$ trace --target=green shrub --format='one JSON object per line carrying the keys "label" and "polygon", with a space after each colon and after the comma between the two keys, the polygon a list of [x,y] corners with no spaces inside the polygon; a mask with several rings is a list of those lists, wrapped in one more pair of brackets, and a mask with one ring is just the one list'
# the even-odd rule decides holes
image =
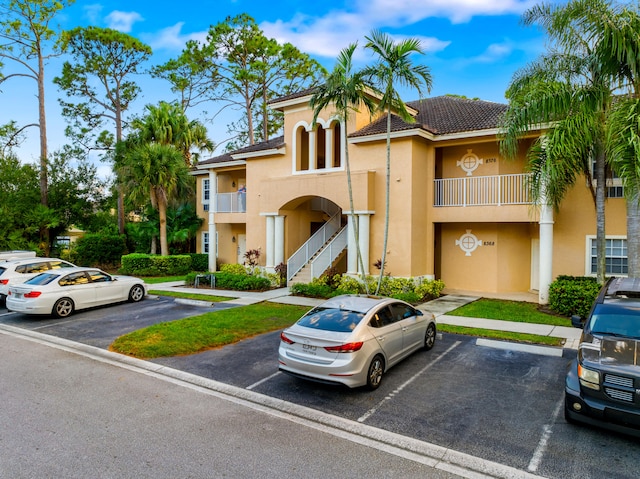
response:
{"label": "green shrub", "polygon": [[77,239],[75,244],[73,253],[76,263],[83,266],[112,267],[117,267],[120,263],[122,255],[126,253],[126,240],[124,235],[87,234]]}
{"label": "green shrub", "polygon": [[122,257],[122,264],[121,271],[127,274],[142,276],[174,276],[185,275],[191,271],[192,267],[192,260],[190,255],[177,255],[163,256],[134,253]]}
{"label": "green shrub", "polygon": [[336,295],[336,293],[328,284],[315,283],[297,283],[292,285],[290,289],[291,293],[295,295],[316,298],[321,298],[325,299]]}
{"label": "green shrub", "polygon": [[[440,280],[423,280],[418,283],[412,278],[396,278],[385,276],[382,280],[379,295],[391,297],[415,304],[439,297],[444,287],[444,283]],[[309,283],[305,284],[300,283],[292,285],[290,289],[291,294],[319,298],[328,298],[343,294],[366,294],[365,285],[360,278],[344,275],[335,275],[331,278],[327,275],[313,280]],[[377,289],[378,278],[369,275],[366,279],[370,295]]]}
{"label": "green shrub", "polygon": [[244,265],[238,264],[222,264],[218,270],[223,273],[227,273],[239,275],[243,275],[247,276],[249,273]]}
{"label": "green shrub", "polygon": [[423,280],[416,286],[415,291],[422,301],[426,301],[434,299],[440,297],[445,285],[442,280]]}
{"label": "green shrub", "polygon": [[262,291],[270,289],[271,283],[268,278],[243,274],[236,274],[224,272],[215,273],[215,288],[243,291]]}
{"label": "green shrub", "polygon": [[593,277],[584,277],[560,276],[549,286],[549,305],[551,309],[560,314],[566,316],[578,315],[583,318],[587,317],[594,301],[600,291],[601,287]]}
{"label": "green shrub", "polygon": [[204,272],[208,271],[209,266],[208,265],[208,254],[196,253],[190,253],[189,255],[191,258],[191,270],[198,272]]}

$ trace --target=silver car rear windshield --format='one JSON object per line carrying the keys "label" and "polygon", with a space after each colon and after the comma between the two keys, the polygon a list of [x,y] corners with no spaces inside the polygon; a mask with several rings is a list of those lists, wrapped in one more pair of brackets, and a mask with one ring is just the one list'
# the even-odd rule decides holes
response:
{"label": "silver car rear windshield", "polygon": [[42,273],[26,281],[25,284],[36,285],[44,285],[48,284],[60,276],[56,274],[46,273]]}
{"label": "silver car rear windshield", "polygon": [[352,332],[364,316],[363,313],[346,310],[342,310],[337,308],[328,308],[318,307],[310,311],[297,322],[298,325],[314,329],[338,332]]}
{"label": "silver car rear windshield", "polygon": [[616,336],[640,339],[640,308],[629,306],[624,307],[618,303],[614,305],[599,304],[593,313],[589,322],[589,329],[592,334],[598,334]]}

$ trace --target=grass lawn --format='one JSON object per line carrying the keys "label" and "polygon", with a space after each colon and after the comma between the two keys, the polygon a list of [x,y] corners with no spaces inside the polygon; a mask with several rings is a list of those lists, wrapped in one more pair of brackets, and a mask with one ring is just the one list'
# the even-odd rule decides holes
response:
{"label": "grass lawn", "polygon": [[295,322],[311,308],[302,306],[286,305],[264,302],[258,304],[212,312],[176,321],[161,323],[118,337],[110,346],[110,350],[142,359],[193,354],[239,341],[246,338],[287,327]]}
{"label": "grass lawn", "polygon": [[205,301],[212,302],[218,302],[227,301],[233,298],[228,297],[218,296],[213,295],[194,293],[187,293],[174,291],[154,290],[149,290],[147,293],[162,296],[167,296],[188,299]]}
{"label": "grass lawn", "polygon": [[443,324],[438,324],[438,331],[448,333],[466,335],[485,338],[523,343],[549,345],[550,346],[562,346],[564,343],[564,339],[555,337],[530,334],[486,329]]}
{"label": "grass lawn", "polygon": [[184,281],[186,276],[182,275],[184,276],[175,276],[153,277],[140,277],[140,279],[144,280],[145,283],[150,284],[155,284],[167,282],[180,281]]}
{"label": "grass lawn", "polygon": [[473,317],[518,322],[543,324],[559,326],[571,326],[571,322],[569,318],[543,312],[538,309],[538,305],[533,303],[492,299],[484,299],[484,298],[463,306],[452,311],[446,314],[454,316]]}

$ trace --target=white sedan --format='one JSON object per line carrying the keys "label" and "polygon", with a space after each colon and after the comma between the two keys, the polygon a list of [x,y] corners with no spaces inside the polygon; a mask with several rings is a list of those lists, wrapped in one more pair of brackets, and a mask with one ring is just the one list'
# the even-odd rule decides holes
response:
{"label": "white sedan", "polygon": [[400,300],[367,296],[344,295],[330,299],[311,310],[293,325],[282,332],[279,350],[279,369],[291,375],[320,382],[344,384],[349,387],[367,386],[372,390],[379,386],[386,371],[418,349],[431,350],[436,341],[436,323],[432,314],[423,312]]}
{"label": "white sedan", "polygon": [[28,314],[37,314],[52,315],[56,317],[66,317],[77,310],[125,301],[137,302],[143,299],[147,292],[145,283],[138,278],[127,276],[114,276],[97,269],[75,267],[49,271],[40,274],[21,284],[15,285],[9,288],[6,304],[8,310]]}

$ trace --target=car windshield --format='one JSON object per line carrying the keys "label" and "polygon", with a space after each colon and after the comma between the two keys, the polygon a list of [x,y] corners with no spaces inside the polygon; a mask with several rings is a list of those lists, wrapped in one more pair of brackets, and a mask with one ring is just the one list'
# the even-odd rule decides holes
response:
{"label": "car windshield", "polygon": [[352,332],[365,315],[363,313],[335,308],[329,308],[317,307],[310,311],[297,322],[298,325],[320,330],[339,332]]}
{"label": "car windshield", "polygon": [[592,334],[597,334],[618,336],[634,338],[640,338],[640,307],[617,303],[613,305],[598,305],[593,314],[589,322],[589,329]]}
{"label": "car windshield", "polygon": [[0,277],[7,269],[6,267],[0,267]]}
{"label": "car windshield", "polygon": [[46,273],[41,273],[36,276],[26,281],[25,284],[38,285],[44,285],[48,284],[60,276],[56,274]]}

